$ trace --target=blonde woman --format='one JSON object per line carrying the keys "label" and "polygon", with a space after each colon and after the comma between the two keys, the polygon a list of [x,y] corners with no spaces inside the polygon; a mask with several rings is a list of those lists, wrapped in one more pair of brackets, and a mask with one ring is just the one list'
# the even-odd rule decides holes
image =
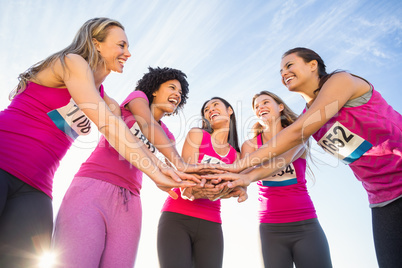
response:
{"label": "blonde woman", "polygon": [[[292,268],[294,263],[296,267],[320,268],[332,267],[328,242],[324,232],[318,220],[314,205],[309,195],[306,184],[306,151],[302,150],[299,157],[273,174],[258,181],[260,206],[259,211],[261,247],[265,267],[276,268]],[[242,158],[255,151],[282,130],[290,125],[297,119],[297,115],[286,105],[280,97],[268,91],[262,91],[254,96],[252,103],[253,111],[260,121],[254,125],[255,134],[253,138],[243,143],[242,148]],[[280,156],[275,161],[281,161]]]}
{"label": "blonde woman", "polygon": [[[48,249],[52,230],[52,180],[59,163],[77,136],[89,134],[91,128],[90,121],[92,121],[113,147],[126,159],[153,179],[157,185],[167,191],[176,186],[194,185],[189,182],[182,182],[176,173],[162,165],[129,130],[125,123],[112,112],[113,108],[119,108],[118,104],[105,93],[102,83],[112,71],[122,73],[126,62],[131,55],[128,49],[129,45],[123,26],[117,21],[106,18],[93,18],[84,23],[69,46],[34,65],[19,76],[19,83],[12,95],[13,99],[10,105],[0,113],[0,201],[0,267],[33,267],[44,250]],[[115,109],[116,115],[120,115],[119,109]]]}

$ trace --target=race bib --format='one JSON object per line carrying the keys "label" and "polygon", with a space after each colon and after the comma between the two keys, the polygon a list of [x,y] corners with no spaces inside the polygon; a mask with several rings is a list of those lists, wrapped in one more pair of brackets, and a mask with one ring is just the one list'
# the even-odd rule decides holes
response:
{"label": "race bib", "polygon": [[219,164],[223,163],[222,161],[214,157],[204,154],[204,155],[200,163],[204,163]]}
{"label": "race bib", "polygon": [[159,152],[157,148],[148,140],[142,132],[137,122],[135,122],[133,126],[130,129],[130,130],[134,135],[135,136],[144,143],[151,152],[160,160],[165,163],[165,161],[168,161],[163,154]]}
{"label": "race bib", "polygon": [[286,186],[290,185],[297,184],[297,175],[293,163],[290,163],[288,166],[276,174],[275,174],[270,177],[263,180],[262,181],[262,185],[264,186],[275,187]]}
{"label": "race bib", "polygon": [[91,130],[90,120],[86,116],[79,108],[71,98],[69,103],[65,106],[51,111],[47,113],[50,118],[60,130],[61,130],[74,140],[79,136],[83,136],[89,134]]}
{"label": "race bib", "polygon": [[318,143],[324,150],[340,160],[346,164],[352,163],[358,159],[373,146],[372,144],[356,134],[351,132],[347,128],[337,121],[325,134],[318,142]]}

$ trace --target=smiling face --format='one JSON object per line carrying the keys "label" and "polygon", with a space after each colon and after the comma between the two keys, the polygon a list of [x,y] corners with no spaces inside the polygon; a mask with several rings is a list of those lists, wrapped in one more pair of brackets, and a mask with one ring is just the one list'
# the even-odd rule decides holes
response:
{"label": "smiling face", "polygon": [[152,108],[161,112],[165,114],[166,113],[170,114],[174,112],[180,103],[181,101],[182,90],[180,82],[177,80],[170,80],[165,82],[160,85],[159,89],[152,94],[154,97],[152,103]]}
{"label": "smiling face", "polygon": [[299,92],[305,90],[306,86],[309,88],[313,87],[317,88],[316,83],[318,82],[317,61],[313,60],[307,63],[300,57],[296,53],[292,53],[284,57],[281,62],[281,69],[280,71],[282,79],[282,83],[291,91]]}
{"label": "smiling face", "polygon": [[265,124],[269,122],[275,122],[276,119],[280,118],[281,112],[284,108],[284,104],[279,104],[270,96],[263,94],[259,96],[254,100],[253,108],[256,116],[257,116],[261,123]]}
{"label": "smiling face", "polygon": [[103,42],[99,42],[94,39],[93,41],[97,50],[98,50],[102,57],[105,63],[106,69],[108,72],[112,71],[120,73],[124,72],[123,71],[124,65],[127,60],[131,55],[128,49],[129,44],[128,43],[127,37],[123,29],[117,26],[113,26],[108,29],[108,35]]}
{"label": "smiling face", "polygon": [[213,129],[217,128],[221,124],[229,124],[230,122],[230,117],[233,113],[233,110],[229,107],[227,108],[223,102],[221,100],[217,99],[213,99],[209,101],[208,101],[204,107],[203,111],[203,115],[204,117],[210,124]]}

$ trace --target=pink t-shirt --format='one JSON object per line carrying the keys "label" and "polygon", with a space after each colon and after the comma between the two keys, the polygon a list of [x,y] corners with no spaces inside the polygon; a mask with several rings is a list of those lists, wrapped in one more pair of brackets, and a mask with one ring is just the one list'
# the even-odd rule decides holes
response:
{"label": "pink t-shirt", "polygon": [[[53,178],[61,160],[64,156],[75,138],[79,135],[85,135],[89,133],[91,128],[89,119],[76,106],[71,97],[67,88],[52,88],[29,82],[25,90],[14,98],[9,106],[0,113],[0,138],[1,142],[0,151],[0,168],[15,176],[26,183],[52,197],[52,190]],[[104,96],[103,86],[101,86],[100,93],[102,97]]]}
{"label": "pink t-shirt", "polygon": [[[75,177],[89,177],[105,181],[118,186],[123,187],[129,190],[134,194],[139,195],[142,183],[142,172],[123,158],[107,141],[103,136],[102,136],[97,146],[88,159],[81,166]],[[125,107],[130,101],[136,98],[142,98],[149,102],[147,97],[143,91],[133,91],[123,102],[120,106],[122,114],[122,118],[130,129],[139,139],[144,141],[145,137],[141,132],[132,113]],[[174,136],[168,129],[164,123],[160,122],[162,127],[169,139],[174,140]],[[155,151],[155,147],[150,143],[146,143],[151,151]]]}
{"label": "pink t-shirt", "polygon": [[[176,200],[170,197],[168,197],[163,206],[162,211],[166,211],[178,213],[214,222],[222,223],[220,209],[221,205],[219,200],[215,201],[211,201],[207,199],[197,199],[193,201],[186,200],[181,197],[180,190],[176,188],[174,191],[180,196]],[[226,156],[222,156],[216,153],[212,145],[211,141],[211,137],[209,133],[203,130],[203,136],[202,141],[199,148],[199,152],[198,163],[217,163],[221,162],[229,164],[233,163],[237,157],[237,153],[235,149],[231,146],[229,151]]]}
{"label": "pink t-shirt", "polygon": [[[259,214],[260,223],[284,223],[301,221],[314,218],[317,218],[316,212],[314,206],[307,189],[305,176],[306,168],[306,159],[298,158],[281,171],[269,178],[277,179],[276,181],[264,180],[257,181],[259,188],[259,199],[260,203]],[[258,147],[262,147],[261,133],[257,138]]]}
{"label": "pink t-shirt", "polygon": [[373,90],[373,94],[369,101],[365,104],[355,107],[344,107],[340,109],[337,115],[332,118],[319,130],[312,136],[324,150],[350,166],[357,179],[361,181],[368,194],[368,198],[371,205],[374,205],[392,200],[402,196],[402,116],[391,107],[382,97],[379,92]]}

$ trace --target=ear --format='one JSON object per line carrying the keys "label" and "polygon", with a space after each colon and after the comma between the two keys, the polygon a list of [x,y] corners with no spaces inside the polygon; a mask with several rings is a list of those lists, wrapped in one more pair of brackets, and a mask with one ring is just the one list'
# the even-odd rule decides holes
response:
{"label": "ear", "polygon": [[157,97],[155,96],[157,95],[155,91],[153,94],[152,92],[152,96]]}
{"label": "ear", "polygon": [[284,109],[284,104],[280,103],[282,104],[279,104],[279,110],[281,113]]}
{"label": "ear", "polygon": [[317,70],[318,66],[318,64],[317,60],[313,60],[309,62],[310,67],[313,72]]}
{"label": "ear", "polygon": [[100,52],[100,45],[99,41],[94,38],[93,37],[92,41],[94,45],[98,52]]}
{"label": "ear", "polygon": [[229,115],[232,115],[234,113],[231,107],[228,107],[228,111]]}

